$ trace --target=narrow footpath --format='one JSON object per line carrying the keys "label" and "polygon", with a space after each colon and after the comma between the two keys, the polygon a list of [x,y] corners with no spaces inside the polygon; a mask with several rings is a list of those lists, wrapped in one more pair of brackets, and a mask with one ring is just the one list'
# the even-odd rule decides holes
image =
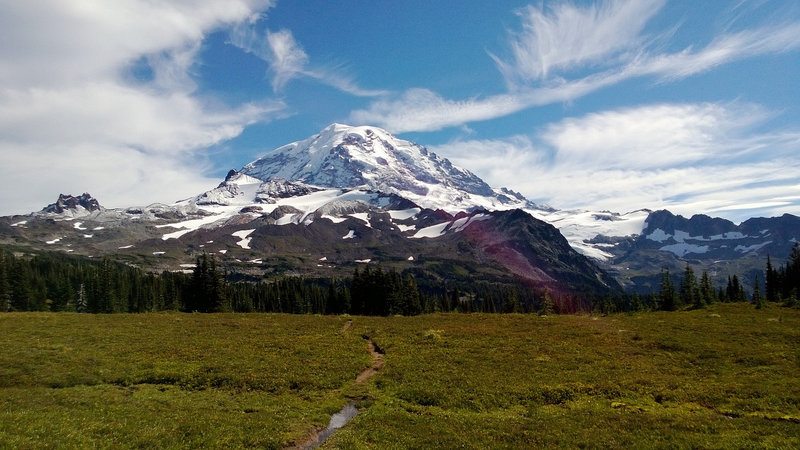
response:
{"label": "narrow footpath", "polygon": [[[289,448],[291,449],[313,449],[320,445],[336,431],[342,427],[358,414],[359,411],[355,408],[354,402],[349,402],[337,413],[332,416],[326,429],[314,429],[301,444]],[[366,335],[361,336],[366,342],[368,350],[371,356],[371,365],[360,372],[357,376],[354,383],[357,385],[363,383],[378,373],[384,367],[384,351],[372,341],[370,337]],[[350,329],[353,323],[351,319],[342,325],[340,332],[345,333]]]}

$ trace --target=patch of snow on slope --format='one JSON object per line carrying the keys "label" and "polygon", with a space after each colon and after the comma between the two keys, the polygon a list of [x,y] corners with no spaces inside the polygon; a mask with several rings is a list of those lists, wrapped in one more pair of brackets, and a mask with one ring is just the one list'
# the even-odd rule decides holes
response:
{"label": "patch of snow on slope", "polygon": [[388,211],[388,212],[392,219],[397,220],[405,220],[411,218],[415,216],[421,212],[421,208],[411,208],[404,210],[392,210]]}
{"label": "patch of snow on slope", "polygon": [[49,241],[46,241],[46,244],[50,245],[54,244],[58,242],[63,238],[60,237]]}
{"label": "patch of snow on slope", "polygon": [[349,214],[349,216],[362,221],[369,227],[371,227],[371,225],[369,221],[369,213],[352,213],[354,214]]}
{"label": "patch of snow on slope", "polygon": [[650,234],[645,237],[648,239],[657,242],[662,243],[672,237],[672,235],[668,234],[659,228],[658,228]]}
{"label": "patch of snow on slope", "polygon": [[342,237],[342,239],[351,239],[355,238],[355,234],[354,230],[349,230],[348,234]]}
{"label": "patch of snow on slope", "polygon": [[275,220],[275,225],[281,226],[291,224],[295,224],[299,223],[300,218],[302,218],[303,214],[287,214]]}
{"label": "patch of snow on slope", "polygon": [[446,222],[420,229],[415,235],[411,236],[411,238],[433,238],[438,237],[445,234],[445,228],[452,222]]}
{"label": "patch of snow on slope", "polygon": [[135,247],[132,245],[128,245],[124,246],[118,247],[118,249],[127,249]]}
{"label": "patch of snow on slope", "polygon": [[569,242],[571,247],[576,251],[581,254],[587,257],[592,258],[599,260],[607,260],[613,257],[613,254],[602,250],[599,245],[585,243],[581,242]]}
{"label": "patch of snow on slope", "polygon": [[449,229],[456,231],[454,232],[459,232],[467,228],[471,224],[476,222],[483,221],[491,219],[491,216],[486,214],[476,214],[476,215],[456,220]]}
{"label": "patch of snow on slope", "polygon": [[83,231],[88,229],[82,226],[83,223],[81,222],[77,222],[73,225],[75,229]]}
{"label": "patch of snow on slope", "polygon": [[222,214],[221,214],[207,216],[199,219],[193,219],[181,222],[171,224],[157,225],[156,228],[172,227],[173,228],[185,228],[184,230],[180,230],[173,233],[169,233],[162,236],[162,240],[176,239],[188,233],[198,229],[205,225],[211,224],[219,220],[223,220],[229,216]]}
{"label": "patch of snow on slope", "polygon": [[256,230],[255,229],[250,229],[246,230],[242,230],[232,233],[232,236],[242,239],[235,244],[239,245],[242,249],[250,249],[250,243],[252,238],[247,237]]}
{"label": "patch of snow on slope", "polygon": [[22,220],[24,221],[17,222],[13,224],[9,225],[12,227],[16,227],[21,226],[27,224],[27,220]]}
{"label": "patch of snow on slope", "polygon": [[676,244],[668,245],[660,248],[661,251],[667,251],[672,253],[677,256],[682,257],[690,253],[697,254],[703,254],[709,251],[709,246],[702,246],[691,244],[681,242]]}
{"label": "patch of snow on slope", "polygon": [[711,237],[713,238],[711,239],[721,239],[734,240],[743,239],[748,237],[740,232],[728,232],[730,233],[725,233],[721,235]]}
{"label": "patch of snow on slope", "polygon": [[746,253],[756,251],[770,244],[773,241],[767,241],[762,243],[749,246],[745,246],[741,245],[736,246],[734,250],[742,253]]}
{"label": "patch of snow on slope", "polygon": [[339,217],[328,215],[323,215],[322,218],[327,219],[333,222],[334,223],[339,223],[343,222],[347,220],[346,218]]}

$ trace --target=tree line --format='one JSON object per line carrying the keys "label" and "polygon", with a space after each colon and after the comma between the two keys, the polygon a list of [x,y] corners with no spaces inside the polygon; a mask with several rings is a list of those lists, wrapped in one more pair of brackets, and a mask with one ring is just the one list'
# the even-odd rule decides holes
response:
{"label": "tree line", "polygon": [[754,278],[752,291],[748,295],[737,275],[728,276],[727,285],[714,288],[706,271],[704,271],[698,280],[691,266],[687,265],[678,285],[673,282],[673,278],[668,269],[662,270],[659,291],[643,298],[634,293],[625,305],[627,310],[665,310],[672,311],[687,308],[702,308],[717,302],[751,302],[758,310],[773,302],[792,307],[799,305],[797,300],[800,289],[800,244],[795,243],[786,263],[776,268],[768,255],[763,279],[764,287],[762,292],[762,278],[757,273]]}
{"label": "tree line", "polygon": [[603,313],[700,308],[719,302],[752,302],[758,309],[774,301],[795,307],[800,286],[800,246],[796,243],[785,265],[776,267],[767,258],[763,294],[760,277],[756,276],[753,289],[748,297],[737,275],[728,276],[727,285],[715,288],[705,270],[699,278],[688,264],[678,284],[667,269],[662,271],[659,290],[646,296],[605,294],[597,297],[581,296],[518,283],[445,281],[411,269],[402,273],[369,265],[356,269],[350,277],[323,279],[319,278],[285,277],[254,282],[229,282],[229,275],[213,255],[199,255],[191,274],[165,271],[157,275],[107,258],[99,260],[48,252],[31,255],[16,254],[0,248],[0,311],[68,311],[94,313],[113,313],[175,310],[191,312],[272,312],[306,314],[411,315],[436,312],[532,313],[546,314],[594,311]]}
{"label": "tree line", "polygon": [[537,309],[537,298],[524,287],[484,282],[476,284],[470,288],[425,280],[420,287],[414,274],[368,266],[355,270],[351,277],[325,279],[284,276],[280,278],[255,282],[229,282],[229,276],[213,255],[201,254],[190,274],[165,271],[159,274],[150,273],[136,267],[107,259],[97,260],[51,252],[23,256],[0,248],[0,311],[66,311],[96,313],[131,313],[173,310],[192,312],[273,312],[307,314],[412,315],[423,313],[460,311],[509,312],[531,312]]}

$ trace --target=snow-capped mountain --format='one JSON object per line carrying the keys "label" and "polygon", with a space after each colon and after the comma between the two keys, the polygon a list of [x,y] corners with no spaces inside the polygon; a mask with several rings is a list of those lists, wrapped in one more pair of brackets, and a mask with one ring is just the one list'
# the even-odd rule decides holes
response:
{"label": "snow-capped mountain", "polygon": [[750,220],[738,226],[724,220],[698,216],[687,219],[662,211],[639,210],[623,214],[604,211],[566,211],[537,206],[511,190],[492,188],[475,175],[409,141],[399,139],[379,128],[333,124],[310,138],[283,146],[248,164],[238,171],[232,169],[218,186],[196,196],[173,203],[115,209],[104,208],[88,194],[77,197],[61,195],[56,202],[33,214],[0,219],[0,243],[93,255],[112,255],[156,269],[179,270],[190,265],[198,251],[218,254],[222,262],[254,275],[276,269],[336,276],[341,268],[370,262],[423,271],[444,271],[436,276],[489,279],[508,276],[550,286],[569,286],[573,289],[616,289],[616,283],[645,292],[652,288],[663,267],[679,274],[688,262],[698,271],[708,269],[718,283],[730,273],[754,273],[762,268],[767,253],[780,262],[800,238],[800,219],[794,216]]}
{"label": "snow-capped mountain", "polygon": [[506,189],[495,190],[478,177],[467,170],[455,166],[449,161],[414,143],[396,138],[381,128],[332,124],[310,138],[283,146],[244,166],[241,173],[264,181],[278,179],[301,182],[318,187],[360,189],[394,194],[412,201],[426,208],[440,209],[453,213],[478,209],[502,210],[534,206],[522,196]]}

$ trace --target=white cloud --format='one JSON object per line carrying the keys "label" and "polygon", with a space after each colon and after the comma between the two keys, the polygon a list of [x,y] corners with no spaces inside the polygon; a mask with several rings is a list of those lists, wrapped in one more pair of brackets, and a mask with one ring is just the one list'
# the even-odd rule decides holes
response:
{"label": "white cloud", "polygon": [[[202,41],[209,32],[247,20],[269,8],[271,1],[235,0],[229,2],[120,0],[111,2],[85,0],[68,2],[42,0],[34,2],[4,2],[0,4],[0,39],[10,45],[0,45],[0,174],[4,186],[0,194],[0,214],[25,213],[51,202],[61,192],[77,194],[88,190],[104,204],[116,206],[173,200],[197,192],[198,188],[214,185],[203,175],[208,169],[204,149],[239,135],[247,124],[267,120],[284,107],[280,102],[262,101],[231,107],[221,106],[199,95],[191,76]],[[152,81],[136,80],[130,73],[131,66],[144,60],[152,71]]]}
{"label": "white cloud", "polygon": [[0,3],[0,38],[6,45],[0,46],[0,60],[6,62],[0,70],[0,80],[4,86],[39,86],[68,85],[95,80],[99,75],[108,78],[117,76],[120,69],[142,56],[182,47],[187,43],[200,41],[208,31],[222,26],[236,23],[251,16],[254,12],[268,9],[271,0],[232,0],[227,2],[178,0],[173,1],[116,0],[112,2],[100,0],[63,1],[59,0],[37,0],[33,1],[8,1]]}
{"label": "white cloud", "polygon": [[275,33],[267,32],[266,38],[270,51],[268,55],[268,60],[271,69],[274,73],[273,82],[273,89],[278,90],[282,88],[287,82],[301,74],[302,74],[308,61],[307,55],[294,39],[290,31],[286,30],[281,30]]}
{"label": "white cloud", "polygon": [[641,33],[645,25],[664,5],[665,0],[610,0],[579,7],[569,3],[561,3],[548,9],[530,5],[517,12],[522,20],[522,32],[512,34],[509,44],[513,55],[512,62],[506,62],[495,55],[491,55],[511,84],[524,83],[547,78],[553,71],[561,71],[593,64],[606,63],[609,58],[615,59],[622,53],[639,47],[643,39]]}
{"label": "white cloud", "polygon": [[545,202],[562,209],[589,209],[625,212],[633,208],[667,208],[678,213],[713,213],[734,219],[742,219],[753,214],[772,214],[793,209],[800,212],[800,163],[796,157],[800,144],[800,131],[776,133],[761,133],[753,131],[771,115],[756,105],[732,104],[660,104],[605,112],[567,119],[546,126],[533,137],[520,136],[499,140],[457,141],[430,149],[477,173],[492,186],[504,186],[518,191],[535,201]]}
{"label": "white cloud", "polygon": [[725,105],[706,103],[702,104],[663,104],[644,107],[629,108],[592,114],[579,118],[569,118],[557,123],[548,125],[540,135],[543,142],[549,147],[557,149],[559,161],[572,167],[588,169],[599,167],[611,169],[633,169],[684,166],[718,158],[720,149],[725,148],[728,158],[732,158],[734,152],[746,151],[747,147],[741,139],[741,132],[764,120],[769,115],[756,105]]}
{"label": "white cloud", "polygon": [[366,123],[378,125],[397,133],[412,131],[435,131],[446,127],[503,116],[523,109],[526,104],[523,99],[512,95],[500,95],[482,99],[471,99],[460,101],[447,100],[430,90],[417,88],[407,91],[397,98],[383,98],[372,103],[368,109],[352,111],[349,118],[351,123]]}
{"label": "white cloud", "polygon": [[738,32],[719,36],[701,50],[686,49],[680,52],[669,54],[658,54],[641,56],[631,61],[623,72],[629,77],[648,75],[660,76],[664,81],[679,79],[707,71],[724,64],[764,54],[777,54],[800,49],[800,23],[794,22]]}
{"label": "white cloud", "polygon": [[[460,100],[447,99],[427,89],[414,88],[394,97],[378,99],[365,108],[351,111],[350,122],[376,124],[397,133],[413,131],[433,131],[474,122],[499,118],[533,107],[573,100],[629,79],[648,76],[655,77],[661,82],[669,82],[705,72],[719,66],[759,55],[783,53],[800,49],[800,22],[790,22],[732,33],[722,33],[705,46],[697,49],[690,47],[674,53],[656,52],[649,49],[647,39],[640,34],[644,24],[660,7],[663,1],[625,2],[604,2],[582,9],[564,4],[546,14],[544,10],[530,7],[523,10],[523,33],[511,35],[510,44],[514,57],[507,61],[491,54],[511,89],[506,93]],[[566,79],[558,72],[576,68],[596,70],[573,79]]]}
{"label": "white cloud", "polygon": [[371,97],[384,95],[387,91],[362,89],[346,76],[333,69],[320,67],[310,67],[309,57],[294,37],[290,30],[283,29],[276,32],[266,31],[262,36],[257,30],[254,23],[240,25],[233,29],[229,36],[229,42],[233,45],[256,56],[266,62],[272,75],[272,82],[273,90],[278,92],[292,79],[303,77],[311,78],[341,91],[357,96]]}

